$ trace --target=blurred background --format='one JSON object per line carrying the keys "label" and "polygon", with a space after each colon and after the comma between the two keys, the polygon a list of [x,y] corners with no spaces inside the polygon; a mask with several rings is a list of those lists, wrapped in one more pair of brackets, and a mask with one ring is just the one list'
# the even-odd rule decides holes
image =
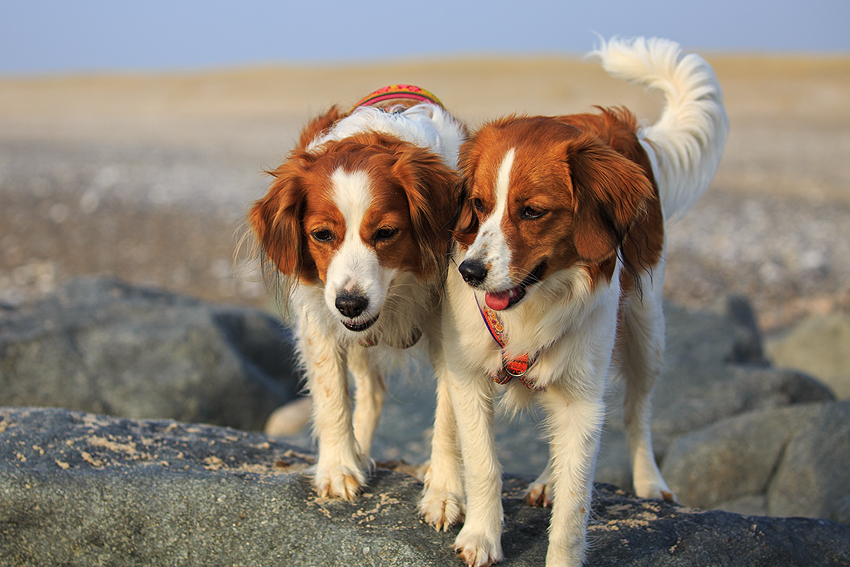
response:
{"label": "blurred background", "polygon": [[431,90],[470,125],[510,112],[555,114],[585,111],[593,105],[625,105],[649,121],[660,111],[658,98],[612,79],[582,57],[600,37],[644,35],[669,37],[713,63],[726,94],[733,129],[714,186],[696,208],[669,230],[667,297],[689,308],[706,308],[731,293],[747,295],[764,330],[778,335],[806,319],[850,309],[850,53],[850,4],[844,0],[721,0],[713,2],[678,0],[567,2],[436,1],[426,3],[211,1],[124,3],[108,1],[33,1],[0,4],[0,303],[13,307],[37,299],[74,275],[107,274],[223,302],[270,306],[264,287],[237,248],[245,212],[268,184],[264,171],[282,162],[306,119],[334,103],[353,104],[364,94],[389,83],[410,82]]}

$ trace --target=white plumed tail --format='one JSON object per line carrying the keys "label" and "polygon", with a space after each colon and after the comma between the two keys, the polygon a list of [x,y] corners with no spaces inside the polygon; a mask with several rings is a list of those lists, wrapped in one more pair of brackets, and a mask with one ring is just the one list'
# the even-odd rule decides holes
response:
{"label": "white plumed tail", "polygon": [[639,135],[651,161],[658,186],[665,219],[680,217],[703,195],[715,175],[728,133],[729,125],[723,101],[723,93],[712,68],[703,58],[695,54],[684,54],[678,44],[669,40],[637,38],[632,40],[613,39],[589,54],[600,59],[602,66],[611,76],[661,91],[665,95],[666,105],[658,121],[653,125],[643,127]]}

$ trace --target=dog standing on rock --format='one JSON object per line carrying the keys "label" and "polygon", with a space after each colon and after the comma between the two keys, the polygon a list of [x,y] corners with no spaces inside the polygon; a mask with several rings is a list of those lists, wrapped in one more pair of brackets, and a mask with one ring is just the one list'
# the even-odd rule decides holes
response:
{"label": "dog standing on rock", "polygon": [[453,265],[448,271],[442,321],[445,367],[437,367],[438,391],[431,464],[419,510],[438,530],[466,518],[454,546],[468,566],[487,566],[502,560],[501,470],[496,456],[493,427],[493,397],[503,389],[505,402],[516,409],[535,401],[545,407],[551,457],[545,470],[529,488],[525,498],[531,505],[552,505],[546,567],[580,566],[586,557],[586,536],[593,478],[605,408],[603,398],[613,358],[625,383],[625,425],[637,496],[674,500],[656,465],[652,449],[650,392],[662,366],[664,339],[662,300],[665,260],[665,221],[685,212],[703,194],[715,174],[729,128],[722,92],[711,66],[696,54],[685,55],[672,41],[642,38],[631,41],[610,40],[593,53],[611,75],[663,92],[667,103],[657,123],[641,127],[631,113],[623,108],[600,109],[598,113],[548,117],[513,116],[487,123],[460,148],[461,211],[454,235]]}
{"label": "dog standing on rock", "polygon": [[[334,108],[311,121],[302,133],[298,144],[284,163],[270,173],[275,178],[265,195],[251,209],[248,220],[258,240],[267,271],[280,279],[285,307],[294,319],[296,346],[305,370],[313,409],[313,424],[318,443],[318,461],[314,471],[314,486],[321,497],[355,498],[366,481],[365,472],[370,466],[369,452],[386,393],[375,351],[408,348],[423,338],[433,358],[441,348],[435,339],[439,301],[445,276],[450,237],[447,229],[455,212],[456,163],[459,147],[468,132],[430,92],[411,85],[394,85],[371,93],[346,113]],[[354,377],[356,402],[353,411],[348,386],[348,372]]]}

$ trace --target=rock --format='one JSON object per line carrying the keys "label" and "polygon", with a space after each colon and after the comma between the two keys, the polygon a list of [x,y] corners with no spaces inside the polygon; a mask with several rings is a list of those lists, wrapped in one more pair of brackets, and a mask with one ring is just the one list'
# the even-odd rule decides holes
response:
{"label": "rock", "polygon": [[[210,304],[162,291],[126,285],[113,280],[88,279],[71,282],[49,298],[29,306],[4,308],[0,322],[0,383],[6,404],[56,406],[135,418],[164,418],[224,425],[256,431],[282,417],[271,410],[282,406],[283,422],[303,422],[309,408],[297,394],[300,377],[295,364],[290,334],[274,319],[258,311]],[[654,394],[654,433],[657,458],[676,480],[670,482],[686,504],[752,513],[809,514],[844,521],[850,502],[840,482],[834,491],[821,490],[829,478],[840,479],[841,466],[815,450],[825,447],[841,448],[841,423],[829,424],[839,414],[824,410],[818,430],[809,425],[824,405],[811,404],[835,399],[829,388],[802,372],[770,367],[764,360],[760,336],[747,302],[734,298],[720,311],[695,313],[667,305],[668,349],[663,375]],[[404,371],[387,376],[389,394],[371,455],[378,461],[405,460],[418,474],[430,451],[429,438],[434,406],[434,381],[430,367],[412,364]],[[497,446],[506,473],[537,476],[547,462],[548,448],[535,411],[515,417],[500,415],[496,423]],[[612,389],[595,480],[631,488],[631,473],[622,427],[621,393],[616,387]],[[812,407],[794,414],[801,431],[828,432],[831,445],[795,443],[785,419],[747,422],[742,433],[726,423],[732,418],[789,406]],[[312,445],[308,429],[283,437],[281,441],[301,448]],[[781,454],[800,454],[799,458],[782,461]]]}
{"label": "rock", "polygon": [[850,524],[848,505],[850,501],[850,420],[850,401],[840,403],[822,404],[807,426],[795,429],[786,447],[767,491],[768,511],[772,516],[800,516],[824,518]]}
{"label": "rock", "polygon": [[841,400],[850,398],[850,313],[834,313],[829,315],[808,319],[793,329],[786,335],[767,342],[767,352],[775,365],[799,369],[811,374],[830,386]]}
{"label": "rock", "polygon": [[[0,564],[28,566],[71,564],[81,567],[108,564],[135,565],[277,565],[315,567],[338,565],[423,566],[461,566],[451,549],[458,527],[442,533],[419,521],[415,511],[422,483],[404,473],[377,468],[364,495],[352,502],[317,499],[304,472],[313,457],[265,436],[212,426],[112,418],[60,409],[0,408]],[[623,566],[738,565],[838,566],[850,563],[850,526],[817,519],[748,517],[718,511],[702,512],[666,503],[636,499],[610,485],[598,484],[595,489],[587,567]],[[506,518],[503,542],[506,566],[542,565],[545,556],[549,510],[523,506],[520,495],[530,477],[508,476],[505,483],[504,502]]]}
{"label": "rock", "polygon": [[665,455],[662,473],[682,504],[703,508],[719,508],[768,514],[772,516],[808,516],[850,523],[847,507],[850,495],[850,401],[829,403],[805,404],[756,411],[724,420],[675,440]]}
{"label": "rock", "polygon": [[[806,374],[792,370],[774,368],[767,365],[761,347],[761,339],[750,309],[741,298],[733,297],[715,312],[692,312],[669,304],[665,305],[667,336],[664,368],[653,393],[653,438],[657,461],[661,461],[669,444],[678,437],[710,425],[722,419],[762,408],[781,407],[799,403],[834,400],[834,395],[829,388]],[[608,409],[596,479],[625,487],[631,487],[631,473],[623,426],[622,407],[623,387],[615,382],[607,399]]]}
{"label": "rock", "polygon": [[54,406],[135,418],[170,418],[186,421],[226,425],[248,430],[260,430],[272,409],[296,397],[299,375],[294,368],[290,334],[274,319],[257,310],[211,304],[164,291],[135,286],[108,279],[79,279],[66,284],[53,295],[25,307],[3,309],[0,319],[0,384],[4,404],[24,406]]}

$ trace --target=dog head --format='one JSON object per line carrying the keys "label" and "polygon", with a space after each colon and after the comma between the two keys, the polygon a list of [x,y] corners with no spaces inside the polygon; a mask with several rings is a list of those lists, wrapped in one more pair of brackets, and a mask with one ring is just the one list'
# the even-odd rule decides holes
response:
{"label": "dog head", "polygon": [[435,154],[385,135],[367,132],[338,141],[329,142],[312,151],[296,150],[287,161],[271,173],[274,179],[265,197],[254,204],[249,216],[249,221],[267,259],[291,285],[323,285],[326,307],[351,331],[364,331],[376,322],[395,278],[405,271],[422,280],[443,275],[450,237],[446,228],[454,211],[450,201],[457,177]]}
{"label": "dog head", "polygon": [[459,166],[461,177],[461,209],[454,233],[462,252],[459,271],[468,284],[484,292],[486,304],[496,311],[515,306],[539,283],[555,272],[577,266],[585,267],[593,282],[600,277],[612,278],[618,251],[647,200],[656,198],[653,184],[642,168],[613,149],[593,134],[554,118],[538,117],[510,117],[486,125],[461,148]]}

